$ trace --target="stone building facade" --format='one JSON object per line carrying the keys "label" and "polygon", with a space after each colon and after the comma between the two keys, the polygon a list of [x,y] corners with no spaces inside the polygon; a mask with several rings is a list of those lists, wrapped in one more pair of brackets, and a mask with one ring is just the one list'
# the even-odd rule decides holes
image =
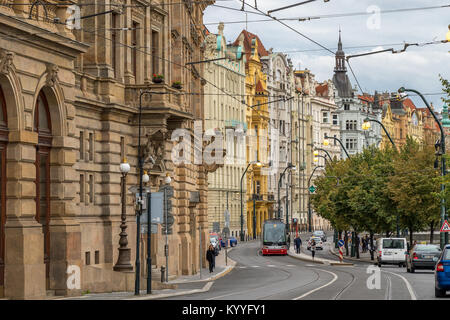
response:
{"label": "stone building facade", "polygon": [[[229,211],[229,225],[230,235],[238,237],[241,225],[240,220],[240,180],[246,167],[245,146],[244,136],[247,131],[247,125],[245,121],[246,107],[241,101],[245,96],[245,62],[243,56],[243,35],[240,39],[237,46],[227,43],[223,33],[224,25],[220,23],[217,34],[209,33],[205,40],[206,47],[205,58],[209,59],[228,58],[209,62],[205,65],[204,78],[209,81],[205,86],[205,108],[204,112],[205,130],[219,130],[227,153],[222,167],[215,172],[208,175],[208,211],[209,231],[221,232],[225,226],[225,210]],[[246,185],[243,181],[243,195],[246,191]],[[246,202],[243,202],[243,212],[246,212]],[[246,225],[244,230],[247,234]],[[223,89],[228,95],[224,94]]]}
{"label": "stone building facade", "polygon": [[[278,202],[278,186],[280,176],[287,166],[292,162],[291,151],[292,132],[291,127],[291,119],[294,102],[291,98],[295,94],[295,89],[293,83],[293,68],[292,63],[285,54],[269,50],[268,55],[261,58],[263,65],[263,71],[267,76],[267,86],[269,94],[269,101],[268,105],[270,124],[268,128],[270,155],[272,162],[271,173],[268,177],[268,197]],[[286,212],[292,218],[292,213],[291,200],[286,206],[286,196],[289,192],[288,200],[291,196],[292,175],[290,170],[287,170],[281,182],[280,195],[280,218],[286,221]],[[278,207],[278,203],[274,208],[276,217]]]}
{"label": "stone building facade", "polygon": [[246,188],[247,192],[245,198],[247,205],[246,223],[249,237],[253,238],[261,235],[263,221],[269,218],[269,212],[272,210],[274,201],[268,197],[268,176],[269,172],[266,167],[269,162],[269,142],[268,137],[269,115],[267,101],[268,103],[267,77],[263,72],[263,66],[261,61],[261,57],[267,56],[268,52],[264,47],[258,36],[247,31],[243,30],[233,45],[237,45],[242,37],[244,42],[245,62],[245,72],[246,76],[245,87],[246,100],[247,106],[245,116],[245,120],[248,126],[246,156],[246,166],[252,162],[260,161],[264,166],[259,166],[255,163],[251,164],[246,175]]}
{"label": "stone building facade", "polygon": [[[114,12],[81,20],[81,29],[72,31],[53,21],[54,16],[65,22],[68,18],[67,7],[48,0],[47,11],[15,0],[17,6],[0,6],[0,79],[2,115],[0,122],[2,172],[1,176],[0,277],[0,293],[7,298],[43,298],[49,291],[59,295],[78,295],[83,291],[100,292],[132,289],[134,273],[112,271],[118,256],[121,205],[119,164],[126,157],[132,168],[127,178],[127,187],[138,184],[138,131],[140,90],[148,90],[155,93],[142,95],[141,143],[145,169],[149,171],[151,191],[157,191],[167,173],[171,176],[175,195],[172,201],[175,220],[173,234],[169,236],[169,275],[195,274],[199,267],[199,250],[204,253],[208,230],[207,201],[207,174],[216,168],[202,164],[186,163],[175,166],[170,157],[178,142],[170,137],[180,127],[190,133],[186,140],[191,139],[195,119],[203,119],[202,79],[203,65],[184,67],[187,62],[202,60],[203,29],[199,25],[208,2],[197,3],[188,0],[179,5],[168,5],[167,1],[138,2],[129,0],[126,6],[120,1],[107,5]],[[134,266],[136,233],[134,197],[130,192],[126,197],[128,246],[131,250],[131,261]],[[162,235],[160,227],[157,234],[152,236],[153,267],[165,265]],[[81,6],[81,16],[104,12],[105,6]],[[67,286],[69,277],[80,275],[80,285]],[[152,83],[153,73],[164,74],[164,83]],[[192,155],[202,151],[203,145],[197,141],[191,147]],[[172,81],[181,81],[182,89],[171,88]],[[145,253],[145,242],[141,236],[141,248]],[[199,237],[203,238],[203,248],[199,248]],[[31,11],[33,19],[23,19]],[[145,278],[144,258],[141,277]]]}

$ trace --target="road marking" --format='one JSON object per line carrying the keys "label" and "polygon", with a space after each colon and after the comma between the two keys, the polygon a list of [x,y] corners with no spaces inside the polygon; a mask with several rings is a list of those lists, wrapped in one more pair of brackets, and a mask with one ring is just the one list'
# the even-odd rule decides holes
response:
{"label": "road marking", "polygon": [[254,268],[259,268],[261,266],[251,266]]}
{"label": "road marking", "polygon": [[392,285],[391,281],[391,277],[389,276],[387,276],[387,282],[386,287],[387,285],[386,289],[385,300],[392,300],[392,296],[391,285]]}
{"label": "road marking", "polygon": [[335,282],[338,278],[337,274],[334,273],[326,270],[320,269],[322,271],[332,274],[334,278],[329,282],[326,284],[322,286],[312,290],[298,297],[293,299],[294,300],[298,300],[303,298],[311,294],[328,286]]}
{"label": "road marking", "polygon": [[276,265],[267,265],[267,267],[276,267]]}
{"label": "road marking", "polygon": [[295,265],[288,264],[288,265],[285,266],[287,267],[295,267]]}
{"label": "road marking", "polygon": [[238,268],[242,269],[246,269],[248,267],[244,266],[239,266]]}
{"label": "road marking", "polygon": [[411,297],[411,300],[417,300],[417,298],[412,287],[406,278],[401,275],[396,273],[383,270],[382,271],[396,275],[400,277],[404,281],[409,292]]}

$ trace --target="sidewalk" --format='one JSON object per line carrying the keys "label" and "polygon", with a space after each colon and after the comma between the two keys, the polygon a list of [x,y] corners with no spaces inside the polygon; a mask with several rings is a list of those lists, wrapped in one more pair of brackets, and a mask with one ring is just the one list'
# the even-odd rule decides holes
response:
{"label": "sidewalk", "polygon": [[316,257],[313,259],[310,251],[307,251],[308,255],[302,252],[306,250],[303,247],[302,250],[300,254],[295,253],[293,246],[294,245],[291,245],[288,252],[288,255],[297,259],[313,263],[329,265],[342,265],[344,266],[349,265],[354,265],[351,263],[341,263],[337,261],[322,258]]}
{"label": "sidewalk", "polygon": [[[216,267],[213,273],[209,273],[209,268],[202,268],[200,278],[200,273],[188,276],[181,276],[173,280],[168,282],[168,284],[176,285],[176,289],[172,289],[152,290],[152,295],[147,295],[146,290],[141,290],[139,296],[134,295],[134,292],[117,292],[101,293],[85,294],[81,296],[73,297],[56,297],[51,300],[146,300],[157,299],[204,292],[208,292],[213,284],[213,281],[224,276],[233,270],[236,262],[228,257],[226,266],[225,259],[225,251],[223,247],[216,259]],[[228,254],[232,249],[228,248]]]}
{"label": "sidewalk", "polygon": [[[365,252],[366,253],[360,252],[360,257],[358,260],[356,257],[346,256],[345,253],[345,248],[344,251],[344,257],[343,255],[344,260],[348,260],[362,262],[374,264],[376,263],[376,256],[374,252],[374,260],[371,260],[370,253],[369,251]],[[334,242],[330,247],[330,253],[331,253],[336,256],[339,257],[338,249],[334,248]],[[349,249],[349,253],[351,251],[350,247]]]}

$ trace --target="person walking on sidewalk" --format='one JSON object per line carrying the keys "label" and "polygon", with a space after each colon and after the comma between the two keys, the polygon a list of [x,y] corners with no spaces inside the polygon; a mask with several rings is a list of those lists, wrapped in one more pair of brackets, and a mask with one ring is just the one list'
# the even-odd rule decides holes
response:
{"label": "person walking on sidewalk", "polygon": [[301,253],[301,244],[302,244],[301,240],[299,236],[297,236],[294,240],[295,250],[296,248],[296,253],[299,254]]}
{"label": "person walking on sidewalk", "polygon": [[206,259],[208,260],[209,266],[209,270],[211,274],[214,270],[215,264],[215,249],[213,245],[211,243],[208,249],[206,255]]}
{"label": "person walking on sidewalk", "polygon": [[316,241],[315,243],[314,239],[311,239],[310,247],[312,255],[312,259],[314,260],[316,247]]}

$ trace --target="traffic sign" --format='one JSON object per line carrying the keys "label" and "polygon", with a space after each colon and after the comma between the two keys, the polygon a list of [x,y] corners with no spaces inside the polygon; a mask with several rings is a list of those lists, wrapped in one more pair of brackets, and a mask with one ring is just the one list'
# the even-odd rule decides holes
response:
{"label": "traffic sign", "polygon": [[440,232],[450,232],[450,225],[448,221],[446,220],[445,220],[440,230]]}
{"label": "traffic sign", "polygon": [[339,247],[343,247],[345,243],[344,240],[340,239],[342,240],[339,240],[338,243]]}
{"label": "traffic sign", "polygon": [[312,193],[314,193],[316,189],[314,186],[310,186],[309,191]]}

